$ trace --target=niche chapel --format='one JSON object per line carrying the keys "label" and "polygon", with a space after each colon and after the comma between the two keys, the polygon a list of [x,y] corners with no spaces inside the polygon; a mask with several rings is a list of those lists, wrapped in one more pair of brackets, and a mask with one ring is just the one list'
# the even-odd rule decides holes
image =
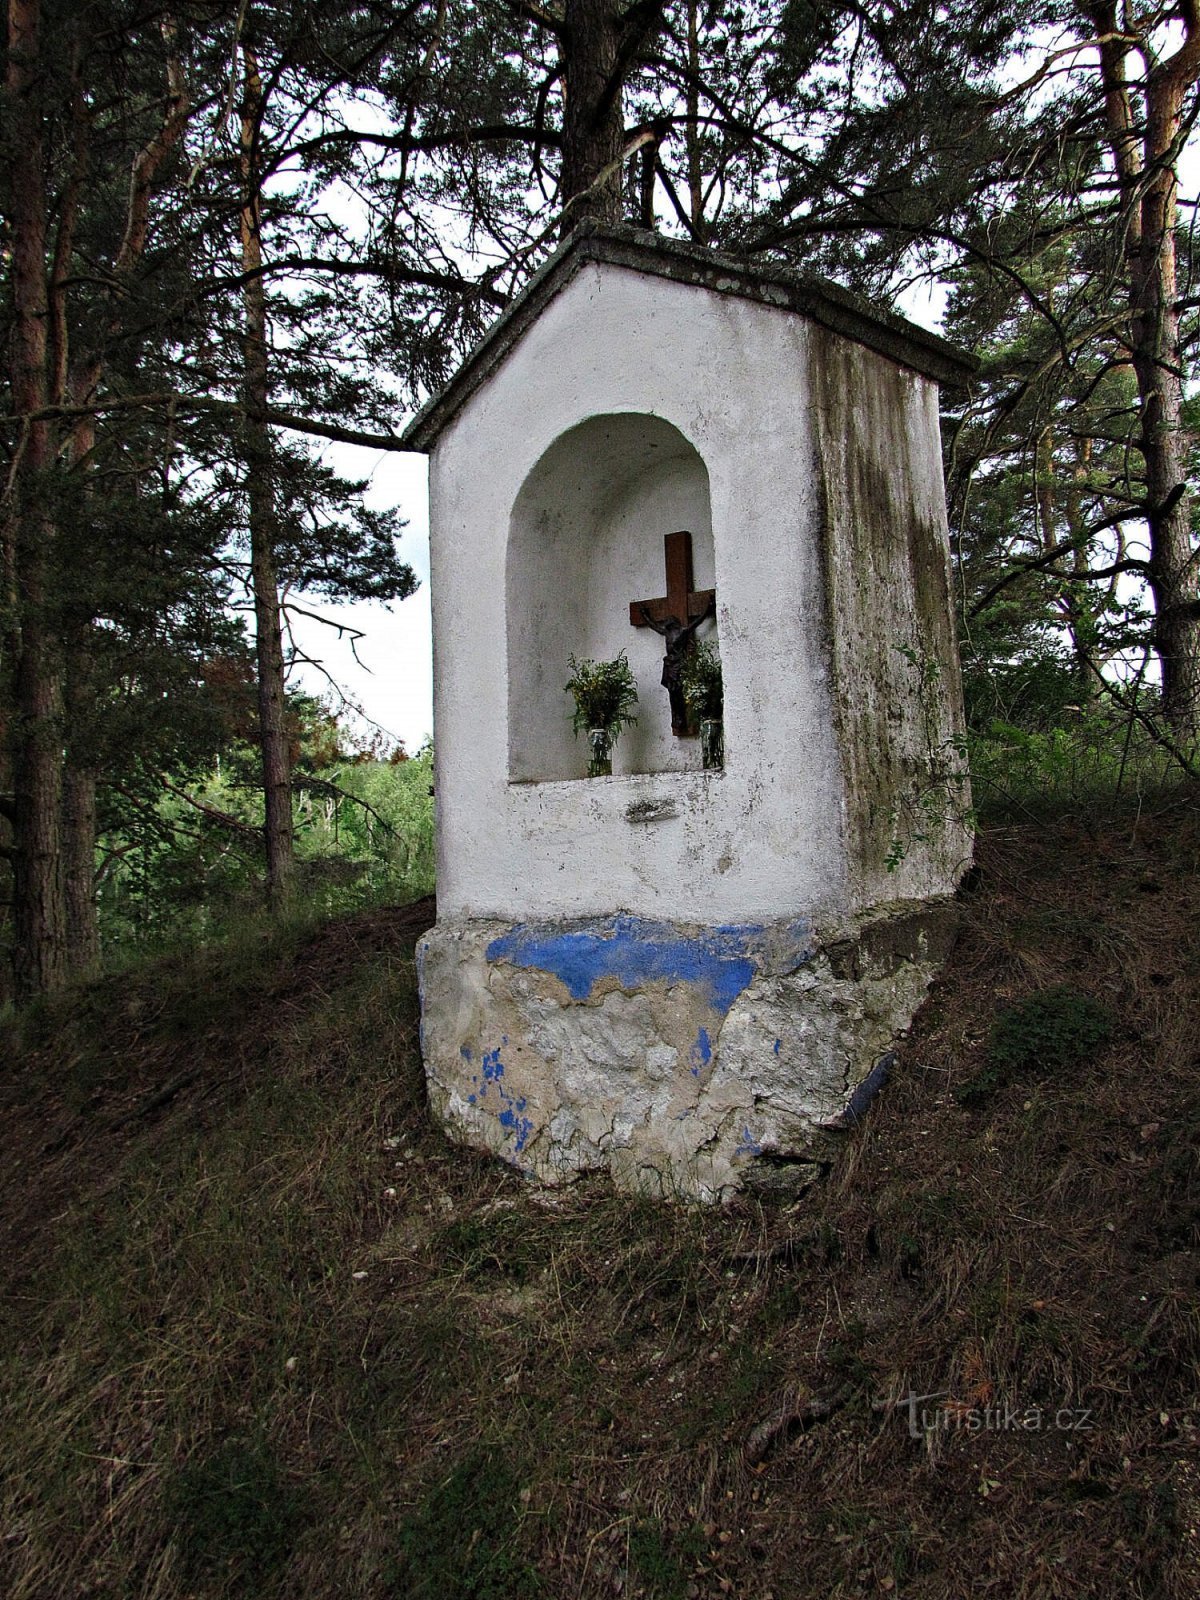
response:
{"label": "niche chapel", "polygon": [[[938,416],[938,386],[967,380],[970,360],[942,340],[823,281],[770,265],[754,266],[638,230],[586,223],[569,238],[407,429],[406,444],[429,454],[439,921],[420,946],[423,1051],[432,1106],[450,1133],[551,1184],[602,1167],[622,1186],[705,1200],[805,1176],[884,1069],[949,946],[952,896],[971,853]],[[636,723],[615,739],[611,775],[589,776],[589,742],[572,728],[570,660],[610,661],[624,654],[637,685]],[[724,764],[707,766],[679,684],[680,665],[699,644],[720,659]]]}

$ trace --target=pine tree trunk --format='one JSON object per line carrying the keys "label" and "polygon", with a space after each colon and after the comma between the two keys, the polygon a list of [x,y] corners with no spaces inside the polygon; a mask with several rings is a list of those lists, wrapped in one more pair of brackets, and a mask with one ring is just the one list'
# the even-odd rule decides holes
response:
{"label": "pine tree trunk", "polygon": [[686,97],[686,144],[690,219],[694,237],[697,242],[704,242],[704,206],[702,152],[700,144],[699,93],[700,58],[699,49],[699,0],[688,0],[687,14],[688,32],[688,77]]}
{"label": "pine tree trunk", "polygon": [[[95,869],[98,775],[90,742],[97,712],[93,665],[91,656],[92,618],[65,629],[64,709],[66,733],[62,788],[62,850],[66,935],[66,963],[71,976],[88,976],[99,968],[100,948]],[[84,423],[83,438],[90,441],[93,431],[89,420]]]}
{"label": "pine tree trunk", "polygon": [[[71,976],[92,974],[100,964],[100,945],[95,869],[98,774],[92,736],[97,710],[93,653],[95,617],[78,613],[74,616],[63,621],[65,727],[61,819],[66,964]],[[59,210],[58,231],[51,274],[52,400],[84,406],[99,393],[105,372],[103,346],[87,349],[72,362],[65,282],[70,275],[78,201],[88,169],[88,119],[80,89],[72,106],[75,130],[74,167]],[[123,236],[113,264],[113,282],[127,288],[144,253],[149,230],[150,198],[155,175],[183,134],[190,107],[171,18],[159,23],[168,51],[166,72],[168,93],[161,125],[136,155],[131,169]],[[85,498],[94,492],[90,480],[96,439],[96,415],[83,411],[71,425],[59,458],[87,482]],[[115,339],[124,325],[124,296],[110,286],[106,338]]]}
{"label": "pine tree trunk", "polygon": [[46,593],[44,556],[30,547],[37,538],[39,517],[22,507],[22,533],[33,537],[18,540],[24,591],[20,647],[16,676],[17,728],[14,743],[13,889],[14,911],[14,989],[19,1000],[59,988],[66,976],[65,912],[61,866],[60,801],[62,783],[61,732],[62,724],[61,685],[53,636],[42,615]]}
{"label": "pine tree trunk", "polygon": [[1196,558],[1192,548],[1176,290],[1177,160],[1185,97],[1200,75],[1200,19],[1184,8],[1184,44],[1145,75],[1143,128],[1139,128],[1125,68],[1132,41],[1121,30],[1113,0],[1104,0],[1086,13],[1104,41],[1099,47],[1108,139],[1119,181],[1125,221],[1131,320],[1131,358],[1139,393],[1140,449],[1144,460],[1149,541],[1149,582],[1155,605],[1154,643],[1161,670],[1164,715],[1176,736],[1189,743],[1200,733],[1200,609],[1197,605]]}
{"label": "pine tree trunk", "polygon": [[564,57],[565,97],[562,142],[562,199],[569,208],[562,224],[565,233],[587,218],[617,224],[623,217],[621,159],[624,140],[624,118],[620,48],[623,6],[620,0],[566,0],[562,33]]}
{"label": "pine tree trunk", "polygon": [[47,479],[53,467],[53,442],[48,421],[32,419],[47,401],[46,182],[42,120],[37,100],[40,9],[38,0],[9,0],[6,93],[10,159],[10,277],[12,298],[9,361],[13,410],[24,418],[10,475],[5,512],[5,567],[15,581],[15,610],[7,643],[13,664],[14,715],[12,728],[13,812],[14,988],[19,1001],[60,986],[65,976],[65,926],[59,822],[62,773],[61,674],[49,594],[54,525],[48,507]]}
{"label": "pine tree trunk", "polygon": [[1150,555],[1149,579],[1155,606],[1155,644],[1161,667],[1164,716],[1175,733],[1188,742],[1200,734],[1200,628],[1188,485],[1188,447],[1183,425],[1183,402],[1176,277],[1177,184],[1169,156],[1179,131],[1184,85],[1160,81],[1150,74],[1147,153],[1157,167],[1142,200],[1142,249],[1135,263],[1133,291],[1133,357],[1141,408],[1141,447],[1146,469]]}
{"label": "pine tree trunk", "polygon": [[95,771],[68,764],[64,772],[63,791],[63,851],[66,922],[67,960],[72,976],[89,976],[99,968],[100,942],[95,886],[95,866],[97,811],[97,776]]}
{"label": "pine tree trunk", "polygon": [[1087,579],[1087,532],[1083,504],[1083,495],[1091,469],[1093,441],[1083,436],[1075,441],[1075,461],[1066,500],[1067,531],[1073,542],[1071,562],[1079,581],[1069,589],[1067,620],[1072,642],[1073,667],[1078,701],[1085,710],[1094,705],[1098,696],[1098,682],[1092,665],[1098,635],[1097,620],[1104,602],[1093,599]]}
{"label": "pine tree trunk", "polygon": [[275,526],[272,449],[266,418],[269,394],[267,319],[261,267],[261,203],[256,152],[263,91],[253,51],[243,50],[245,73],[241,130],[244,191],[241,224],[243,271],[248,274],[244,291],[244,401],[252,586],[255,610],[259,724],[265,804],[264,829],[269,903],[274,911],[282,909],[290,897],[294,868],[290,757],[286,727],[285,668],[275,554]]}

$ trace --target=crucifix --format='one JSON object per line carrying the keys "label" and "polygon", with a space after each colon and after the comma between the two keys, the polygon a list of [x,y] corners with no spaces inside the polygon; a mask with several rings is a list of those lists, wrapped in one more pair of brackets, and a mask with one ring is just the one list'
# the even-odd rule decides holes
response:
{"label": "crucifix", "polygon": [[630,602],[630,623],[634,626],[649,626],[665,638],[666,648],[661,681],[668,692],[672,717],[672,733],[679,738],[690,732],[681,679],[681,669],[696,629],[715,609],[715,589],[693,590],[692,545],[690,531],[676,531],[664,537],[667,594],[660,598]]}

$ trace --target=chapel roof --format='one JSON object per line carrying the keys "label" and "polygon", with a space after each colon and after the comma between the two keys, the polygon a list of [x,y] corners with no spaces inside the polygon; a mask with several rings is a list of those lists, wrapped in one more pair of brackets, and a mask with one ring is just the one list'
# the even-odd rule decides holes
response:
{"label": "chapel roof", "polygon": [[492,375],[547,305],[587,263],[604,263],[792,311],[945,386],[965,386],[976,370],[976,359],[951,343],[825,279],[772,262],[753,262],[634,227],[587,221],[574,230],[472,348],[447,384],[426,402],[401,435],[402,444],[413,451],[428,451],[477,389]]}

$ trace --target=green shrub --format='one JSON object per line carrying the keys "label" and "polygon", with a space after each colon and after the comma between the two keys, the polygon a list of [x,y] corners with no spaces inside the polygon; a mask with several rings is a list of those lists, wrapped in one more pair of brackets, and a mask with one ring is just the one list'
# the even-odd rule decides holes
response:
{"label": "green shrub", "polygon": [[974,802],[984,823],[1054,817],[1070,812],[1101,816],[1122,799],[1172,793],[1184,775],[1178,761],[1137,722],[1114,706],[1103,704],[1096,710],[1074,709],[1065,725],[1046,730],[1026,728],[997,719],[974,728],[967,743]]}
{"label": "green shrub", "polygon": [[1001,1011],[992,1025],[983,1068],[958,1090],[958,1099],[965,1105],[980,1103],[1022,1075],[1058,1076],[1071,1071],[1113,1038],[1113,1023],[1110,1013],[1094,999],[1065,985],[1045,989]]}

